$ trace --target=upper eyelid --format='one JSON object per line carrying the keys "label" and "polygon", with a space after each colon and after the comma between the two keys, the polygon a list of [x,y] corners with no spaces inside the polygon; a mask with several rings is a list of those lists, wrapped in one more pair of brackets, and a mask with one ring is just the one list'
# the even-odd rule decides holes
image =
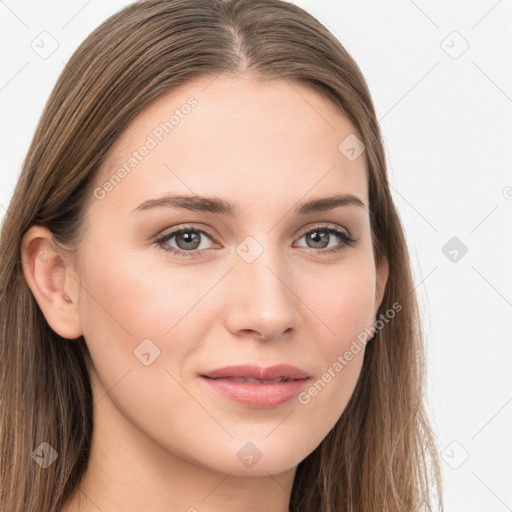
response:
{"label": "upper eyelid", "polygon": [[171,238],[178,233],[185,231],[197,231],[207,235],[212,239],[215,238],[213,234],[203,227],[185,225],[182,227],[172,228],[168,231],[164,231],[164,232],[156,236],[155,239],[164,239]]}

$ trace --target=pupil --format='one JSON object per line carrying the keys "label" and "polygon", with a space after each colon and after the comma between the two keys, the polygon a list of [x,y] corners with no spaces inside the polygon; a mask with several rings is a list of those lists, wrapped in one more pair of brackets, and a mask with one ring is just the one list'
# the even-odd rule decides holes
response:
{"label": "pupil", "polygon": [[196,249],[199,244],[199,237],[197,233],[190,231],[180,233],[177,237],[177,242],[179,246],[182,241],[185,245],[184,249]]}
{"label": "pupil", "polygon": [[[315,243],[320,243],[322,247],[314,247],[317,248],[324,248],[328,245],[327,234],[325,231],[313,231],[310,236],[310,237],[315,245]],[[323,244],[321,238],[325,239],[323,240]]]}

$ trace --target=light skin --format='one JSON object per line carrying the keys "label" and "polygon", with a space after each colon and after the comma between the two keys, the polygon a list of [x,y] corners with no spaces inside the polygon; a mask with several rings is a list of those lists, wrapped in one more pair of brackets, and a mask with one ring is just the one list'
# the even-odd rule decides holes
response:
{"label": "light skin", "polygon": [[[83,335],[91,353],[90,372],[94,406],[94,434],[90,461],[84,482],[63,511],[97,512],[246,511],[286,512],[297,465],[320,444],[344,411],[361,372],[364,348],[306,405],[295,399],[273,408],[253,408],[231,401],[209,389],[197,375],[226,365],[249,364],[264,366],[286,363],[307,371],[313,384],[347,350],[358,334],[374,324],[389,271],[385,260],[375,265],[369,220],[367,179],[363,155],[351,162],[337,147],[355,129],[326,98],[302,85],[281,80],[262,83],[247,75],[197,79],[157,100],[136,119],[116,143],[95,179],[94,187],[101,187],[145,142],[154,129],[192,96],[199,102],[135,167],[100,200],[92,196],[86,214],[86,232],[78,250],[78,261],[55,245],[47,228],[33,226],[23,238],[22,253],[26,279],[51,328],[69,341]],[[238,204],[235,216],[163,206],[132,212],[142,203],[168,194],[214,196]],[[356,196],[363,205],[348,203],[329,210],[298,214],[293,211],[303,201],[346,194]],[[162,244],[200,257],[185,257],[166,252],[154,239],[184,226],[201,242],[193,249],[189,240],[170,235]],[[146,338],[161,351],[148,366],[133,354]],[[249,468],[236,454],[249,442],[257,447],[262,457]],[[321,225],[341,229],[357,241],[350,245]],[[254,255],[262,251],[251,263],[243,255]],[[338,246],[338,252],[324,253]]]}

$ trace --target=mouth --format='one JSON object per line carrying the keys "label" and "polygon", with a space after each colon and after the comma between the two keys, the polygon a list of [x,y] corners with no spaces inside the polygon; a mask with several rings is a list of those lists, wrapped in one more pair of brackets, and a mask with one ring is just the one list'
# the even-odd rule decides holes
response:
{"label": "mouth", "polygon": [[282,382],[286,382],[298,380],[303,380],[301,379],[292,379],[285,377],[274,379],[257,379],[249,377],[228,377],[214,378],[206,376],[202,376],[202,377],[211,379],[216,380],[220,380],[232,382],[237,382],[251,384],[274,384]]}
{"label": "mouth", "polygon": [[264,368],[251,365],[240,365],[221,368],[198,376],[210,389],[224,397],[236,402],[241,405],[256,408],[268,408],[275,407],[291,400],[302,390],[310,378],[308,373],[296,367],[288,365],[278,365]]}

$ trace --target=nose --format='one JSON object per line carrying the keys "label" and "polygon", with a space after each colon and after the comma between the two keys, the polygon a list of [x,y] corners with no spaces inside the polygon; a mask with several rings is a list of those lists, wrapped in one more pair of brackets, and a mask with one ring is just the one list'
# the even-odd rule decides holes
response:
{"label": "nose", "polygon": [[293,289],[293,277],[285,261],[275,253],[266,250],[254,261],[249,263],[239,256],[235,258],[234,268],[229,275],[225,316],[226,327],[234,336],[267,340],[273,340],[288,336],[297,329],[300,319],[297,307],[300,301]]}

